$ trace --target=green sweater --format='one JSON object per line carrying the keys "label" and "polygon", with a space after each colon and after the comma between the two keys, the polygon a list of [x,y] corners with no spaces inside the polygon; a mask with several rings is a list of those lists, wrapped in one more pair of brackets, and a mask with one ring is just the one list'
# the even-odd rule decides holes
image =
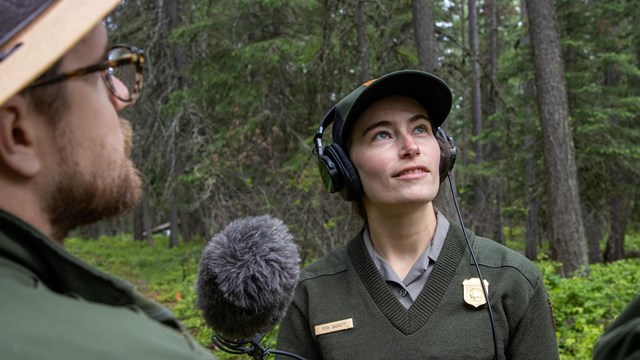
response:
{"label": "green sweater", "polygon": [[83,359],[215,359],[210,352],[197,344],[169,310],[135,292],[132,286],[119,279],[101,272],[67,253],[62,247],[27,224],[5,212],[0,211],[0,324],[0,359]]}
{"label": "green sweater", "polygon": [[[345,248],[330,253],[303,271],[291,305],[280,326],[277,349],[292,352],[309,359],[494,359],[494,348],[490,319],[485,305],[476,308],[463,301],[463,280],[478,277],[470,256],[460,227],[452,223],[440,255],[420,295],[408,310],[403,307],[385,283],[366,250],[361,234],[352,239]],[[484,278],[489,282],[489,295],[495,319],[500,359],[559,359],[552,312],[541,274],[531,262],[519,254],[497,243],[471,234],[470,238]],[[316,326],[325,324],[324,329],[331,329],[334,322],[340,322],[334,328],[343,330],[316,335]],[[352,319],[353,327],[349,328],[339,321]]]}

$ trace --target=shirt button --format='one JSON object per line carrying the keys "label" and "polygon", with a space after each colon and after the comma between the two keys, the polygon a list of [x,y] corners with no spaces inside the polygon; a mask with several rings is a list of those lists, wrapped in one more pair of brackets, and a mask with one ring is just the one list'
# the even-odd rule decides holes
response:
{"label": "shirt button", "polygon": [[408,293],[406,289],[402,289],[400,292],[400,294],[402,297],[406,297]]}

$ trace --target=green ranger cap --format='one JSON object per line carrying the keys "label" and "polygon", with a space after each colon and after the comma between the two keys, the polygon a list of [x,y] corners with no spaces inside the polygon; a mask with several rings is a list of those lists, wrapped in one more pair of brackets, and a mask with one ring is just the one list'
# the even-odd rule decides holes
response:
{"label": "green ranger cap", "polygon": [[363,84],[338,102],[335,107],[335,115],[333,129],[333,142],[338,144],[344,148],[354,123],[366,108],[374,102],[382,98],[390,96],[406,96],[414,99],[420,103],[426,110],[434,130],[441,126],[450,112],[452,104],[452,94],[450,89],[444,81],[432,74],[426,72],[414,70],[402,70],[387,74],[379,78],[371,80]]}

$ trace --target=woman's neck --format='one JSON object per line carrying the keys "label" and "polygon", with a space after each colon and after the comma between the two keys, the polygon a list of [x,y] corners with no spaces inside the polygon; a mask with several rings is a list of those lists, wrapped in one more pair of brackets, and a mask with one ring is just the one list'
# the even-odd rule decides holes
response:
{"label": "woman's neck", "polygon": [[433,206],[430,201],[428,204],[399,213],[395,211],[388,211],[389,208],[367,207],[366,211],[370,236],[372,244],[377,253],[391,266],[399,277],[403,279],[418,258],[431,243],[436,227],[436,216]]}

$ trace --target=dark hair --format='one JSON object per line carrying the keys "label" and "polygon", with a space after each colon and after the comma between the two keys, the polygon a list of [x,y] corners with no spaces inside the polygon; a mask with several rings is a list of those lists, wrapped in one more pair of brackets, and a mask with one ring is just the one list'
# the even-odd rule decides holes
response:
{"label": "dark hair", "polygon": [[[52,120],[52,125],[58,124],[57,123],[62,114],[62,110],[66,107],[67,103],[64,82],[42,86],[30,87],[22,91],[22,94],[26,96],[33,105],[36,111],[41,115],[50,117]],[[37,79],[56,74],[61,64],[61,59],[50,68]]]}

